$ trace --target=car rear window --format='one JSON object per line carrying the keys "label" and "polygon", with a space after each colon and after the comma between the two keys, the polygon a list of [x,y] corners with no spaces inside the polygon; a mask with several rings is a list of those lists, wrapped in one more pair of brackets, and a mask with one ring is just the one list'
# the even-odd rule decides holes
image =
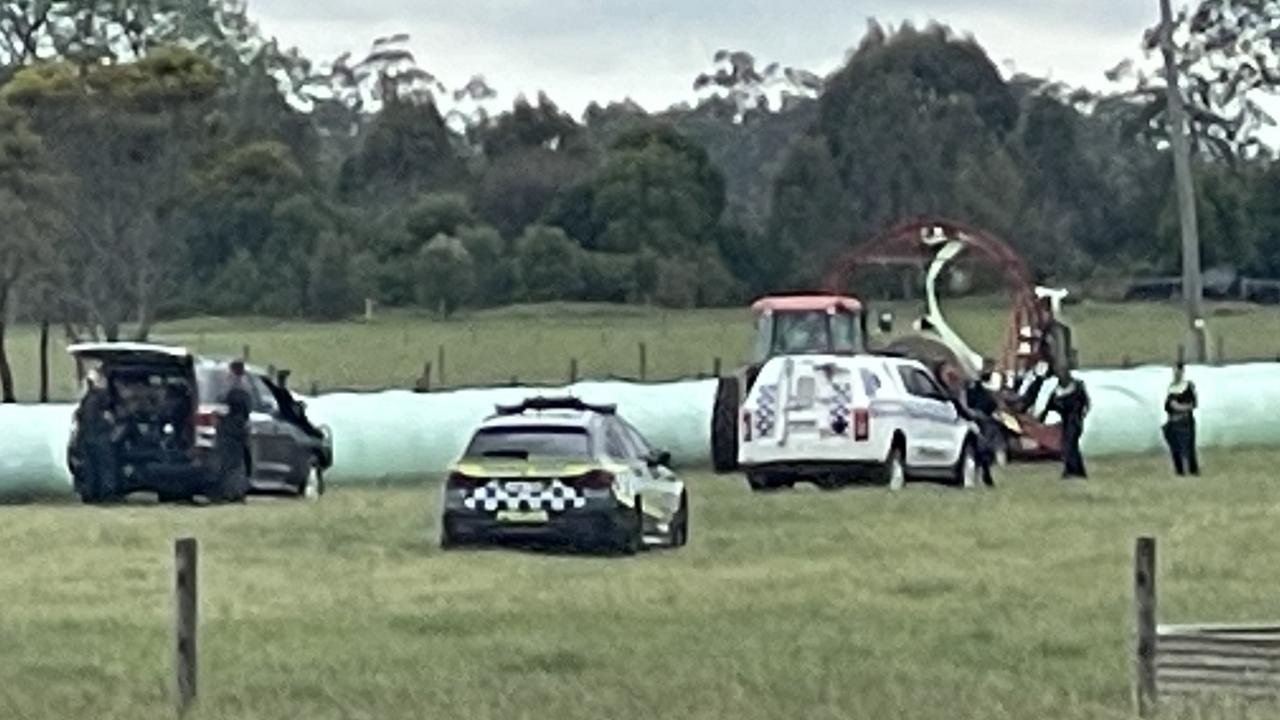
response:
{"label": "car rear window", "polygon": [[591,455],[589,436],[584,428],[566,427],[501,427],[480,429],[474,436],[465,453],[469,457],[505,457],[518,458],[539,457],[588,459]]}
{"label": "car rear window", "polygon": [[223,368],[215,367],[198,367],[196,372],[199,395],[199,402],[203,404],[216,404],[222,401],[229,387],[229,372]]}

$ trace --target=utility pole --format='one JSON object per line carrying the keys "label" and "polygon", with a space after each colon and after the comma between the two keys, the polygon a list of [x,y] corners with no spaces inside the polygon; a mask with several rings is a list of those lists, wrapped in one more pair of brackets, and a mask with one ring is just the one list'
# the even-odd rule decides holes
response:
{"label": "utility pole", "polygon": [[1173,15],[1170,0],[1160,0],[1161,16],[1161,48],[1164,59],[1166,86],[1168,128],[1174,159],[1182,243],[1182,292],[1187,311],[1193,362],[1203,363],[1207,361],[1206,331],[1202,303],[1203,286],[1202,282],[1195,193],[1191,171],[1186,115],[1180,85],[1180,78],[1175,57]]}

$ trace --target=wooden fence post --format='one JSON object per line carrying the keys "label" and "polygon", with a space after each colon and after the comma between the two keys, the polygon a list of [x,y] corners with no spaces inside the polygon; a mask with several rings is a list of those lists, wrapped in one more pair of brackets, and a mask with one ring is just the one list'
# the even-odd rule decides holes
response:
{"label": "wooden fence post", "polygon": [[42,318],[40,325],[39,344],[39,403],[49,403],[49,354],[50,332],[50,321],[46,318]]}
{"label": "wooden fence post", "polygon": [[312,381],[310,388],[310,397],[317,397],[319,394],[319,390],[320,390],[318,382]]}
{"label": "wooden fence post", "polygon": [[445,349],[444,345],[438,346],[437,361],[437,381],[440,386],[444,386],[446,381],[445,368]]}
{"label": "wooden fence post", "polygon": [[1219,333],[1216,338],[1216,364],[1220,366],[1226,364],[1225,345],[1225,335]]}
{"label": "wooden fence post", "polygon": [[431,383],[431,369],[432,365],[430,361],[426,361],[424,365],[422,374],[415,383],[415,391],[421,393],[429,392]]}
{"label": "wooden fence post", "polygon": [[638,344],[639,374],[639,379],[643,381],[647,379],[647,348],[645,342],[641,342]]}
{"label": "wooden fence post", "polygon": [[196,538],[182,538],[175,541],[175,554],[176,568],[175,587],[177,614],[176,619],[176,658],[178,709],[180,713],[185,712],[195,700],[197,693],[197,609],[198,551]]}
{"label": "wooden fence post", "polygon": [[250,347],[247,343],[242,348],[242,355],[241,359],[246,363],[250,361]]}
{"label": "wooden fence post", "polygon": [[578,380],[578,362],[576,358],[571,358],[569,366],[569,383],[574,385]]}
{"label": "wooden fence post", "polygon": [[712,376],[717,378],[721,377],[722,369],[722,362],[720,357],[715,357],[713,360]]}
{"label": "wooden fence post", "polygon": [[1156,543],[1153,537],[1141,537],[1136,540],[1135,553],[1134,579],[1137,621],[1136,667],[1137,673],[1136,700],[1139,717],[1152,717],[1157,703],[1156,669],[1157,617],[1156,560]]}

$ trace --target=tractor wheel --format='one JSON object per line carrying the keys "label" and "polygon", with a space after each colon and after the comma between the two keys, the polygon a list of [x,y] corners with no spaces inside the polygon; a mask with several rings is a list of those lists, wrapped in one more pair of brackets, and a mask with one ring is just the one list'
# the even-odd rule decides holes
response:
{"label": "tractor wheel", "polygon": [[713,468],[718,473],[727,473],[738,469],[738,424],[740,393],[740,380],[736,377],[719,377],[713,413],[711,432],[711,445]]}

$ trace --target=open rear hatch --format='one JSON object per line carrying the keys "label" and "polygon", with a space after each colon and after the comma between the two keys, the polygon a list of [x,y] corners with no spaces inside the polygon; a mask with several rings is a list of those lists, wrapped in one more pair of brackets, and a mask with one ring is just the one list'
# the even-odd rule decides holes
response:
{"label": "open rear hatch", "polygon": [[87,343],[70,346],[67,351],[81,364],[96,366],[106,382],[114,424],[113,438],[122,461],[131,463],[148,462],[182,462],[189,459],[194,444],[197,395],[193,357],[186,349],[138,343]]}

